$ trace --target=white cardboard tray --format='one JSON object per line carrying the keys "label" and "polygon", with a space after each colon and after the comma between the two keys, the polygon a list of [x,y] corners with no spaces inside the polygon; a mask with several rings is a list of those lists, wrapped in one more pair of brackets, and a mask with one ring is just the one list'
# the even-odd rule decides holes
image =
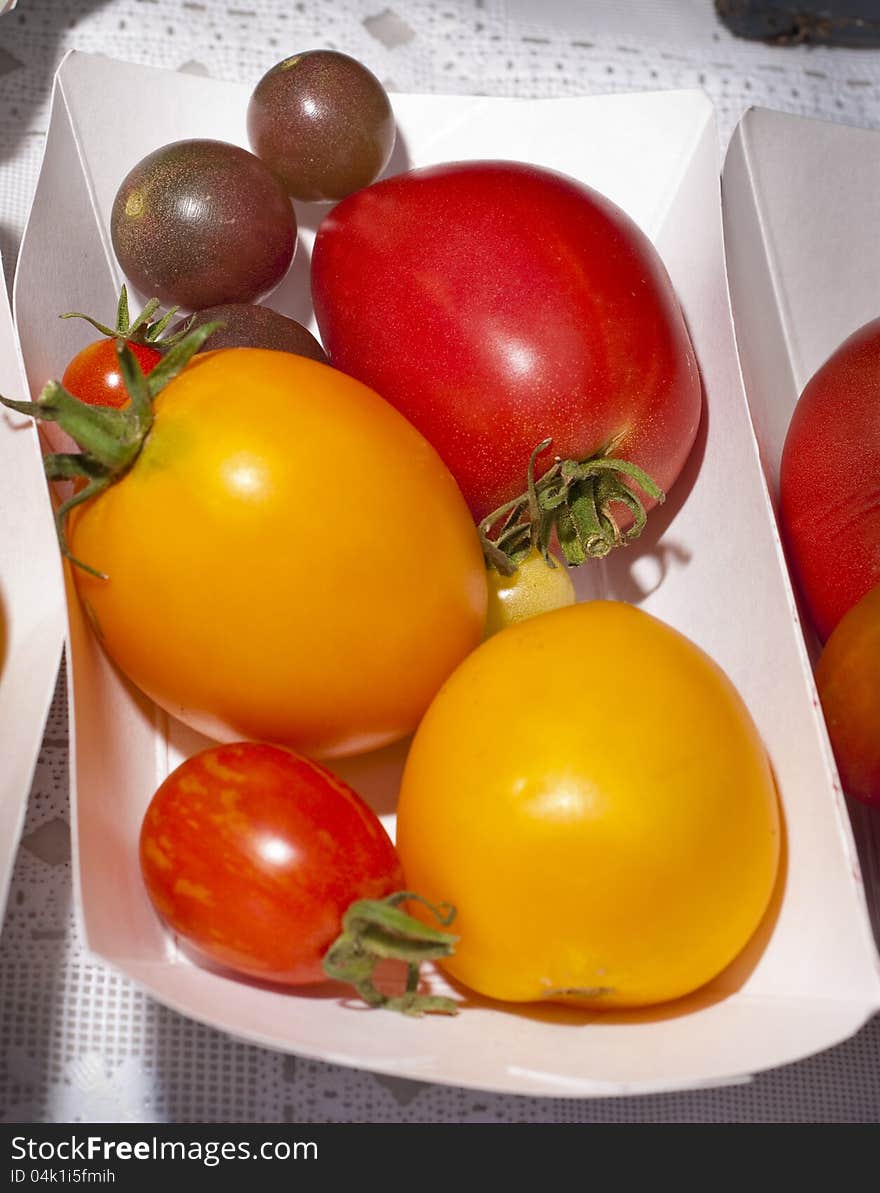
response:
{"label": "white cardboard tray", "polygon": [[[725,164],[722,190],[729,279],[738,344],[754,427],[772,500],[776,502],[781,451],[794,406],[807,381],[841,342],[880,311],[880,132],[755,108],[746,113],[732,138]],[[880,815],[853,800],[849,809],[876,936],[880,936]],[[801,619],[810,659],[817,659],[820,647],[806,615]]]}
{"label": "white cardboard tray", "polygon": [[[27,799],[60,664],[65,625],[63,584],[53,529],[51,507],[41,468],[38,438],[31,419],[0,410],[0,922],[4,913],[12,868],[24,820]],[[0,266],[0,394],[20,401],[29,397]]]}
{"label": "white cardboard tray", "polygon": [[[412,1019],[359,1008],[331,987],[293,996],[232,979],[192,964],[155,920],[141,884],[135,846],[145,804],[170,767],[200,743],[121,681],[92,639],[75,602],[68,604],[76,902],[89,948],[173,1008],[248,1040],[318,1058],[406,1077],[525,1094],[605,1096],[721,1084],[808,1055],[848,1037],[880,1006],[880,975],[849,820],[835,778],[740,378],[728,297],[722,239],[717,137],[711,104],[699,91],[537,101],[394,95],[401,139],[390,169],[463,158],[508,157],[558,168],[597,187],[625,208],[654,240],[672,276],[694,339],[707,396],[707,418],[686,472],[638,545],[578,574],[580,596],[604,595],[633,601],[681,629],[713,655],[738,685],[763,735],[779,785],[786,826],[786,862],[775,905],[752,945],[738,962],[697,995],[662,1010],[602,1017],[551,1007],[506,1008],[473,998],[459,1017]],[[43,169],[22,250],[16,288],[16,313],[29,380],[34,392],[88,339],[88,330],[46,317],[48,312],[72,308],[111,313],[121,279],[109,244],[107,221],[115,190],[127,170],[148,151],[177,138],[207,136],[245,143],[246,88],[72,53],[58,73]],[[392,823],[401,748],[337,767]],[[300,208],[302,241],[291,274],[269,301],[297,317],[308,315],[308,249],[323,208]],[[148,119],[136,119],[132,99],[149,95]]]}

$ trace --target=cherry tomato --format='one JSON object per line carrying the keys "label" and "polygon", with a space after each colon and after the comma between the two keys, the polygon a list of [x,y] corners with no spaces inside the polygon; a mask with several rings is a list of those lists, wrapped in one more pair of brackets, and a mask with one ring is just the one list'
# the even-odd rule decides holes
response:
{"label": "cherry tomato", "polygon": [[279,180],[259,158],[238,146],[208,139],[178,141],[159,148],[136,164],[121,183],[112,207],[110,225],[113,248],[125,274],[141,292],[191,311],[222,303],[253,301],[271,291],[286,273],[295,252],[297,226],[293,208]]}
{"label": "cherry tomato", "polygon": [[302,201],[338,200],[375,180],[388,162],[394,145],[396,129],[390,101],[379,80],[361,63],[347,55],[331,50],[315,50],[293,55],[273,66],[258,83],[249,102],[247,116],[248,134],[252,150],[275,172],[291,195]]}
{"label": "cherry tomato", "polygon": [[[89,344],[72,358],[63,374],[62,385],[77,398],[91,405],[102,405],[120,408],[126,405],[129,399],[121,374],[114,340],[107,338]],[[162,358],[162,353],[153,347],[128,341],[129,346],[144,373],[149,373]]]}
{"label": "cherry tomato", "polygon": [[488,572],[489,599],[485,632],[486,637],[510,625],[547,611],[573,604],[576,599],[575,589],[568,571],[558,558],[553,557],[553,566],[549,566],[537,549],[533,547],[511,576],[504,575],[491,567]]}
{"label": "cherry tomato", "polygon": [[196,314],[181,320],[178,329],[191,329],[213,321],[223,323],[207,340],[202,351],[210,351],[230,347],[256,347],[290,352],[326,363],[327,358],[320,343],[301,323],[270,308],[256,304],[241,303],[220,305],[203,309]]}
{"label": "cherry tomato", "polygon": [[[694,441],[701,412],[701,386],[695,357],[671,282],[656,250],[629,217],[596,191],[548,170],[511,162],[466,162],[420,169],[386,179],[347,197],[330,212],[319,227],[312,260],[312,294],[323,342],[333,364],[373,387],[408,417],[438,450],[455,477],[478,521],[525,492],[530,454],[547,438],[553,455],[578,462],[607,454],[639,466],[665,491],[675,482]],[[632,524],[631,510],[614,503],[612,512],[623,529]],[[607,478],[590,494],[603,507]],[[636,492],[647,510],[656,499],[636,485]]]}
{"label": "cherry tomato", "polygon": [[631,605],[595,600],[524,621],[487,640],[463,662],[441,689],[415,734],[404,772],[398,807],[397,846],[408,882],[427,898],[456,905],[456,954],[441,962],[451,975],[483,995],[510,1001],[562,1001],[600,1009],[657,1003],[684,995],[712,979],[742,950],[763,916],[775,884],[780,848],[779,812],[771,772],[757,729],[733,685],[714,662],[683,635]]}
{"label": "cherry tomato", "polygon": [[780,468],[780,520],[792,568],[817,633],[825,641],[844,614],[880,581],[880,416],[877,397],[880,392],[880,317],[864,325],[840,345],[809,381],[799,400],[787,432]]}
{"label": "cherry tomato", "polygon": [[154,421],[129,472],[71,512],[67,538],[74,557],[107,576],[104,580],[73,567],[76,587],[106,651],[128,677],[170,713],[217,740],[257,739],[285,744],[311,755],[349,754],[377,747],[411,732],[444,678],[481,638],[486,612],[486,578],[480,543],[461,495],[433,448],[379,395],[330,367],[290,353],[235,347],[198,356],[154,399]]}
{"label": "cherry tomato", "polygon": [[208,749],[184,761],[160,786],[146,811],[140,837],[140,865],[150,899],[162,919],[201,954],[239,973],[296,986],[324,980],[322,957],[339,934],[343,915],[354,899],[379,899],[403,887],[403,874],[393,846],[379,819],[351,788],[323,767],[290,751],[267,744],[237,743]]}
{"label": "cherry tomato", "polygon": [[822,707],[844,790],[861,801],[880,807],[880,584],[870,591],[842,617],[826,643],[816,669],[816,680]]}

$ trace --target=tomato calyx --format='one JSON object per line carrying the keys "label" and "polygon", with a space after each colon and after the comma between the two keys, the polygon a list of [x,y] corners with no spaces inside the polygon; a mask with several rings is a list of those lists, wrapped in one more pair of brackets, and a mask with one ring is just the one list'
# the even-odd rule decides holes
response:
{"label": "tomato calyx", "polygon": [[219,324],[215,322],[206,324],[189,332],[168,351],[160,363],[146,376],[127,342],[121,338],[116,341],[120,371],[131,401],[124,409],[91,405],[80,400],[54,380],[46,384],[35,402],[19,402],[0,396],[0,404],[37,420],[54,422],[76,442],[82,451],[74,453],[52,453],[44,457],[44,472],[49,481],[70,480],[80,483],[75,493],[57,507],[55,519],[61,553],[72,563],[96,578],[107,579],[105,575],[72,555],[66,543],[65,520],[71,509],[97,495],[129,470],[139,454],[153,421],[153,401],[158,394],[186,365]]}
{"label": "tomato calyx", "polygon": [[[557,459],[536,481],[535,464],[538,457],[550,448],[553,439],[547,438],[537,445],[529,458],[526,492],[498,508],[479,523],[478,530],[488,566],[509,577],[533,547],[538,549],[549,567],[555,566],[550,555],[550,544],[554,530],[568,565],[578,566],[590,558],[604,558],[615,547],[624,546],[640,535],[646,523],[646,512],[638,488],[659,505],[665,500],[665,493],[643,469],[631,462],[611,455],[619,440],[615,440],[603,451],[585,460]],[[632,524],[624,531],[612,511],[613,505],[623,505],[632,515]]]}
{"label": "tomato calyx", "polygon": [[[403,910],[400,905],[408,901],[417,901],[430,910],[443,927],[449,926],[455,915],[455,908],[448,904],[434,905],[411,891],[401,891],[379,900],[369,899],[356,900],[346,911],[342,919],[343,931],[324,956],[323,969],[328,978],[350,983],[370,1006],[394,1010],[407,1015],[420,1015],[424,1013],[457,1014],[458,1009],[454,1000],[443,996],[418,994],[419,971],[420,963],[450,956],[459,937],[424,923]],[[402,995],[388,995],[379,990],[374,981],[374,971],[378,963],[390,959],[404,962],[407,967],[406,989]]]}
{"label": "tomato calyx", "polygon": [[160,300],[152,297],[132,321],[129,311],[127,288],[123,283],[117,307],[115,327],[111,327],[82,312],[73,311],[64,313],[58,317],[65,319],[78,318],[86,321],[104,336],[115,339],[123,339],[130,343],[152,347],[164,352],[180,342],[190,329],[194,316],[190,317],[178,330],[165,335],[166,330],[180,308],[175,305],[153,322],[153,317],[160,308]]}

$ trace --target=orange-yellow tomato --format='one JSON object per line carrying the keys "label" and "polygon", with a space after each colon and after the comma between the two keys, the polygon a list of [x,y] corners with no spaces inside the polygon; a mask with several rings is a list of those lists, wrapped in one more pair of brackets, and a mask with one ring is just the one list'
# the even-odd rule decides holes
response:
{"label": "orange-yellow tomato", "polygon": [[880,809],[880,584],[872,589],[844,614],[829,637],[816,668],[816,683],[844,790],[850,795]]}
{"label": "orange-yellow tomato", "polygon": [[774,783],[759,735],[739,694],[719,667],[683,635],[634,607],[599,600],[543,614],[489,639],[465,660],[442,688],[419,727],[409,755],[399,801],[397,843],[408,887],[430,900],[455,905],[456,954],[442,963],[452,976],[483,995],[510,1001],[564,1001],[599,1009],[654,1004],[689,993],[714,977],[743,949],[765,912],[775,883],[780,849],[780,823]]}
{"label": "orange-yellow tomato", "polygon": [[486,608],[486,578],[478,536],[456,484],[428,442],[374,391],[323,364],[282,352],[237,347],[198,357],[156,397],[154,423],[132,469],[119,481],[72,513],[68,536],[71,553],[108,576],[99,580],[74,567],[78,591],[108,654],[130,679],[170,713],[217,740],[255,739],[284,744],[314,756],[342,755],[380,746],[412,731],[442,681],[481,638]]}

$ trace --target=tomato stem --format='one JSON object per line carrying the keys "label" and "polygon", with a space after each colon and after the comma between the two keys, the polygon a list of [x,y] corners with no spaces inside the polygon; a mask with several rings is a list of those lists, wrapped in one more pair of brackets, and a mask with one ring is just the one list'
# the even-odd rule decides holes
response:
{"label": "tomato stem", "polygon": [[58,381],[48,381],[35,402],[18,402],[0,396],[0,404],[41,421],[55,422],[77,443],[80,452],[49,454],[44,459],[44,470],[48,480],[71,480],[85,482],[84,486],[58,507],[55,518],[60,548],[65,557],[89,574],[103,579],[107,576],[72,555],[67,545],[65,530],[66,518],[71,509],[95,496],[112,483],[120,479],[134,464],[153,423],[153,401],[166,384],[178,374],[220,324],[212,321],[194,329],[172,347],[146,377],[126,341],[120,337],[116,342],[120,371],[131,400],[129,405],[121,409],[85,403],[70,393]]}
{"label": "tomato stem", "polygon": [[111,327],[82,312],[74,311],[63,313],[60,318],[65,319],[76,318],[83,319],[103,335],[109,338],[121,338],[135,344],[153,347],[160,351],[165,351],[181,341],[189,330],[195,316],[191,316],[180,329],[168,336],[163,335],[179,310],[179,306],[172,307],[153,322],[153,318],[160,306],[158,298],[151,298],[134,320],[130,319],[127,290],[124,283],[121,288],[117,309],[115,327]]}
{"label": "tomato stem", "polygon": [[[400,904],[409,901],[417,901],[430,910],[442,926],[449,926],[455,915],[455,909],[448,904],[435,906],[413,892],[401,891],[380,900],[358,900],[349,907],[343,917],[343,931],[324,956],[323,969],[329,978],[350,983],[369,1005],[412,1015],[427,1013],[457,1014],[457,1006],[454,1000],[443,996],[418,994],[420,963],[451,955],[459,937],[424,923],[401,909]],[[378,962],[390,959],[403,961],[408,968],[404,995],[387,995],[378,989],[374,980],[374,972]]]}
{"label": "tomato stem", "polygon": [[[624,546],[640,535],[646,523],[646,511],[637,489],[659,504],[665,500],[665,493],[641,467],[610,454],[616,444],[595,456],[582,461],[557,458],[536,481],[535,462],[549,448],[553,440],[545,439],[536,446],[529,459],[526,491],[492,512],[477,525],[487,565],[504,575],[511,576],[530,550],[537,547],[546,563],[550,563],[550,544],[555,531],[567,563],[575,567],[590,558],[603,558],[615,547]],[[631,514],[631,525],[623,531],[613,509],[621,504]]]}

